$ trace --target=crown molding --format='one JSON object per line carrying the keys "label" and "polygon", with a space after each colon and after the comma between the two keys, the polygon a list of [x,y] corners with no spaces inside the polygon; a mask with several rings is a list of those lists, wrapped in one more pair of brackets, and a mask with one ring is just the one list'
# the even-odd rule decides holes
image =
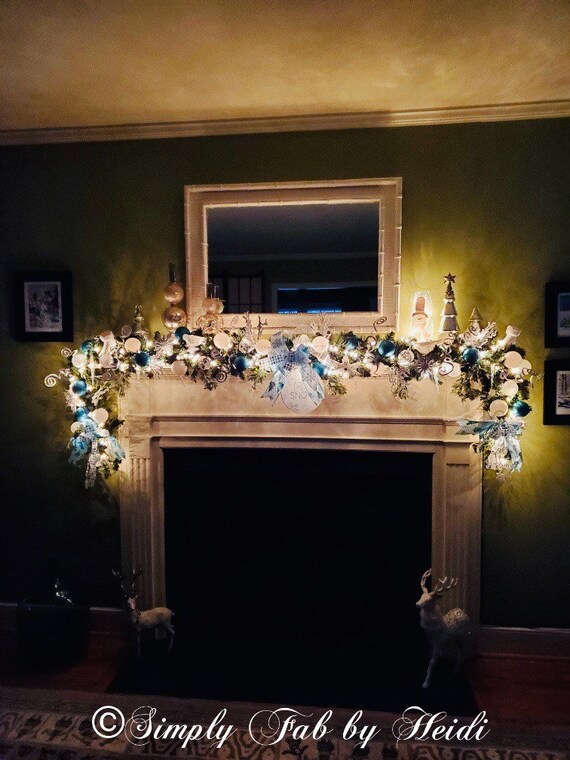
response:
{"label": "crown molding", "polygon": [[358,129],[505,121],[570,117],[570,100],[549,101],[453,108],[312,115],[196,121],[130,124],[55,128],[0,130],[0,145],[11,145],[157,139],[264,133]]}

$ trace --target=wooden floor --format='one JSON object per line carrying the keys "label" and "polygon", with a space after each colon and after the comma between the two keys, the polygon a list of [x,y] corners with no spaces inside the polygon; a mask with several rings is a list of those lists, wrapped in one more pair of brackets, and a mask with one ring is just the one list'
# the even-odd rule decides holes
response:
{"label": "wooden floor", "polygon": [[[502,656],[479,656],[470,664],[470,677],[477,704],[495,722],[570,725],[570,659],[537,657]],[[111,635],[91,635],[87,657],[77,664],[49,670],[26,667],[19,657],[14,635],[0,634],[0,685],[25,688],[64,689],[103,693],[107,691],[124,659],[126,652],[124,640]]]}

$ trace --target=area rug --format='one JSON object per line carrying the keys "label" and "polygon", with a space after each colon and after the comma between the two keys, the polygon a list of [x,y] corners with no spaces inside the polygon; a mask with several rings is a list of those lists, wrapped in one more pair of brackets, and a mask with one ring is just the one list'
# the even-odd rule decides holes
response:
{"label": "area rug", "polygon": [[[358,716],[357,727],[376,726],[380,733],[360,747],[355,739],[345,740],[342,735],[356,711],[333,708],[325,726],[331,731],[324,737],[294,737],[292,731],[277,741],[259,728],[268,715],[273,715],[281,706],[241,703],[222,704],[211,700],[186,700],[161,697],[91,694],[80,692],[51,692],[39,690],[0,688],[0,758],[10,760],[101,760],[118,757],[144,757],[148,758],[189,757],[198,760],[569,760],[570,731],[566,728],[493,725],[491,721],[486,727],[489,733],[481,740],[411,741],[405,738],[395,739],[403,716],[395,714],[367,712]],[[219,712],[226,708],[225,724],[231,723],[236,731],[218,746],[216,737],[200,737],[183,742],[178,737],[154,738],[130,741],[124,732],[112,738],[102,738],[93,728],[93,716],[104,707],[128,717],[143,705],[155,707],[154,726],[165,725],[208,726]],[[325,709],[301,707],[297,710],[307,717],[299,719],[316,731],[320,717],[326,714]],[[294,713],[295,708],[283,707],[282,715]],[[102,725],[111,728],[113,722],[108,715]],[[251,723],[254,715],[261,715],[257,723]],[[451,726],[453,719],[447,717],[446,724]]]}

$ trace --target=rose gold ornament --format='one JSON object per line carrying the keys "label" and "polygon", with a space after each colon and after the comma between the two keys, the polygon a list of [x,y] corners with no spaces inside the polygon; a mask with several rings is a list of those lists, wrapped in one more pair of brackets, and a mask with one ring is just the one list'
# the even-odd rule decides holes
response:
{"label": "rose gold ornament", "polygon": [[170,330],[174,330],[181,326],[185,326],[187,322],[187,316],[185,311],[181,307],[174,305],[166,308],[162,315],[162,319],[165,326]]}

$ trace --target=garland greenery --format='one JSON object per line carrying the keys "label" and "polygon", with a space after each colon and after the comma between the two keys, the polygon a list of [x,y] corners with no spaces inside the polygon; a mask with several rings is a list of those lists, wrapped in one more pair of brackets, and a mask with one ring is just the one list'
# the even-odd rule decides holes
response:
{"label": "garland greenery", "polygon": [[522,349],[515,343],[519,331],[509,326],[505,337],[499,340],[493,322],[484,327],[473,321],[467,333],[442,333],[436,341],[421,343],[377,332],[367,335],[333,332],[324,315],[303,334],[274,333],[269,339],[262,337],[262,327],[254,331],[249,315],[243,315],[243,325],[211,333],[181,327],[163,337],[157,333],[153,338],[138,325],[123,329],[118,337],[108,331],[84,341],[76,351],[63,350],[67,365],[58,373],[47,376],[45,383],[51,387],[59,381],[65,388],[66,402],[73,416],[70,460],[73,464],[86,463],[86,487],[92,486],[98,473],[105,478],[118,469],[125,455],[115,435],[121,423],[117,415],[117,399],[133,377],[153,377],[171,374],[200,383],[210,392],[233,376],[256,387],[267,384],[263,396],[275,402],[280,396],[289,407],[299,411],[289,399],[297,397],[287,391],[292,378],[302,385],[305,411],[315,408],[326,394],[341,395],[347,392],[344,380],[351,377],[388,377],[392,394],[405,400],[413,382],[428,378],[438,385],[446,375],[454,379],[452,391],[464,400],[479,401],[479,419],[458,420],[460,434],[478,435],[476,447],[483,455],[486,467],[501,475],[521,469],[522,459],[519,440],[524,427],[523,418],[532,410],[527,402],[534,373]]}

